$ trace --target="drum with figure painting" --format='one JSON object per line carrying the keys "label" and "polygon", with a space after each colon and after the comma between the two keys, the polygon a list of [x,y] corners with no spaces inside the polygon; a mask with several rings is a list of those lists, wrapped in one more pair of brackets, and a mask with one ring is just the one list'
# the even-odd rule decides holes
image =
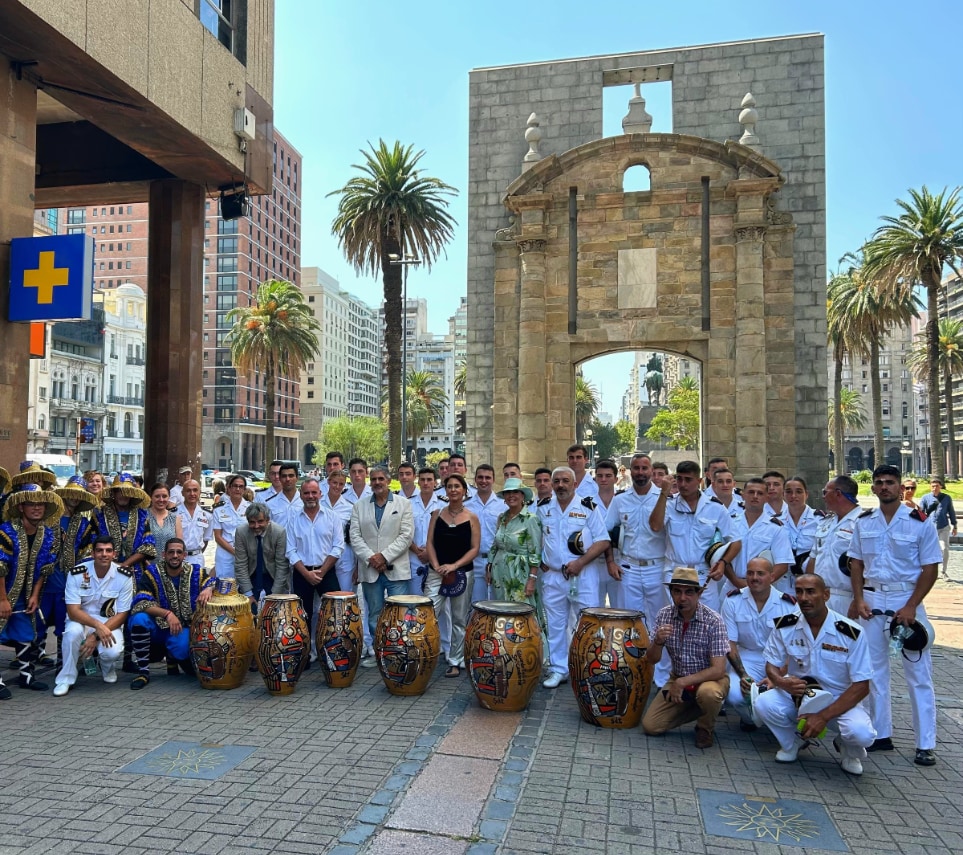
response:
{"label": "drum with figure painting", "polygon": [[216,579],[214,592],[208,602],[197,607],[190,628],[190,653],[201,687],[208,689],[233,689],[241,686],[250,667],[255,648],[255,629],[249,599],[238,592],[235,578],[224,577]]}
{"label": "drum with figure painting", "polygon": [[364,638],[361,611],[357,594],[349,591],[336,591],[323,594],[321,611],[316,630],[316,647],[320,666],[328,686],[338,688],[350,686],[354,681],[364,647]]}
{"label": "drum with figure painting", "polygon": [[487,600],[475,603],[466,628],[464,651],[464,659],[476,697],[480,705],[490,710],[516,712],[527,707],[536,688],[541,673],[542,653],[542,635],[533,606],[522,602]]}
{"label": "drum with figure painting", "polygon": [[569,666],[573,688],[583,720],[605,728],[630,728],[639,725],[649,694],[653,669],[644,656],[650,641],[640,611],[603,608],[587,608],[582,610],[579,622],[570,646]]}
{"label": "drum with figure painting", "polygon": [[426,690],[440,655],[440,634],[431,598],[414,595],[399,595],[387,597],[378,621],[374,643],[377,664],[388,691],[394,695],[408,696],[421,695]]}
{"label": "drum with figure painting", "polygon": [[256,658],[259,671],[269,692],[273,695],[287,695],[294,692],[297,683],[308,663],[310,654],[310,627],[299,597],[292,594],[273,594],[265,597],[258,616]]}

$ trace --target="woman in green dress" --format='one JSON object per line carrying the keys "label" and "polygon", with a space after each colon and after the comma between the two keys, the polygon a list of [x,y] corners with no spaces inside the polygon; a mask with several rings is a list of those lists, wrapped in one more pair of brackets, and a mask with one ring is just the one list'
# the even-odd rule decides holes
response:
{"label": "woman in green dress", "polygon": [[544,626],[543,614],[537,593],[537,576],[541,560],[542,528],[540,518],[527,507],[532,499],[532,490],[524,485],[519,478],[509,478],[497,495],[505,501],[508,509],[499,516],[493,543],[489,551],[486,575],[495,599],[528,603],[535,606],[540,623]]}

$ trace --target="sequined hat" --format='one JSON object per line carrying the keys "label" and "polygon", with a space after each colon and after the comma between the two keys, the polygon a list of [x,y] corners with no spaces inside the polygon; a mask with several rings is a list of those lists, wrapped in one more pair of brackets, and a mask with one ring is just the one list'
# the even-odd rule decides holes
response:
{"label": "sequined hat", "polygon": [[26,483],[8,496],[4,506],[3,515],[5,521],[10,521],[21,517],[19,506],[26,503],[33,504],[42,504],[46,506],[44,517],[44,522],[51,523],[59,520],[64,511],[63,505],[58,495],[53,491],[44,489],[35,483]]}
{"label": "sequined hat", "polygon": [[56,475],[48,470],[41,468],[40,465],[33,461],[28,460],[22,462],[19,468],[19,472],[12,477],[11,481],[14,488],[20,487],[26,484],[37,484],[45,489],[49,489],[55,486],[57,481]]}
{"label": "sequined hat", "polygon": [[110,486],[112,496],[119,494],[130,498],[132,507],[143,509],[149,508],[151,500],[148,494],[142,489],[137,484],[129,473],[120,473],[115,476],[113,483]]}
{"label": "sequined hat", "polygon": [[75,499],[80,503],[75,507],[77,512],[88,511],[100,506],[100,501],[93,493],[89,492],[86,480],[81,475],[76,475],[69,478],[66,486],[53,490],[62,500]]}

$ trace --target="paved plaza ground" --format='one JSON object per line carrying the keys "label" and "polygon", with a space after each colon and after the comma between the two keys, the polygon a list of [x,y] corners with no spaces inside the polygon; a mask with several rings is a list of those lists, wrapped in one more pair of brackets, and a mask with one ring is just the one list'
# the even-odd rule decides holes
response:
{"label": "paved plaza ground", "polygon": [[829,743],[804,752],[796,765],[775,765],[776,742],[764,732],[741,733],[734,713],[720,719],[713,749],[695,749],[691,725],[664,738],[647,738],[641,730],[601,730],[581,721],[571,689],[539,690],[526,713],[496,714],[478,708],[466,677],[445,680],[442,667],[424,696],[408,699],[388,695],[376,669],[361,669],[352,688],[328,690],[317,667],[306,673],[293,696],[271,698],[256,673],[234,692],[204,691],[191,677],[167,677],[161,665],[146,690],[131,692],[126,674],[113,687],[83,676],[65,699],[17,689],[2,708],[5,737],[0,763],[4,809],[0,815],[0,852],[21,855],[183,853],[451,853],[823,853],[957,853],[963,850],[963,551],[952,551],[950,574],[956,581],[940,582],[928,601],[940,641],[934,653],[938,703],[938,766],[917,768],[905,686],[899,681],[895,693],[895,752],[871,755],[859,780],[844,774]]}

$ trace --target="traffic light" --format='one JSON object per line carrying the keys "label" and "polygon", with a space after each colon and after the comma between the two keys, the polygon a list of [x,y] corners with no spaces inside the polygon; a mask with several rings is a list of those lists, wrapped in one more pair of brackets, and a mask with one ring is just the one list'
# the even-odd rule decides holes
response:
{"label": "traffic light", "polygon": [[463,409],[456,414],[456,432],[462,435],[466,434],[467,413]]}

